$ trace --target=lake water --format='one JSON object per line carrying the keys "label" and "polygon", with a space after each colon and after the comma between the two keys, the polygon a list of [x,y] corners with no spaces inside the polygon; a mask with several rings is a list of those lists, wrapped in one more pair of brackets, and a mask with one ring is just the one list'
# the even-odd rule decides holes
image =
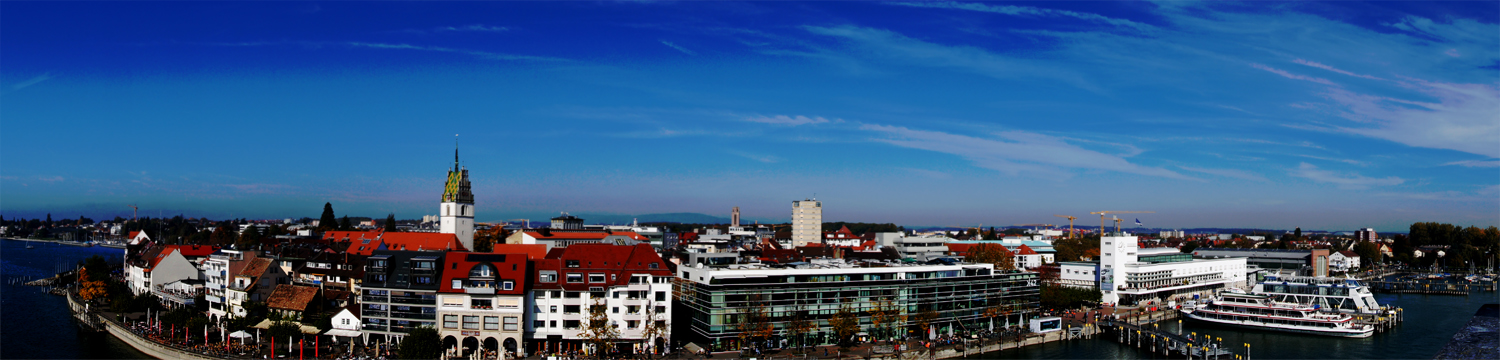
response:
{"label": "lake water", "polygon": [[[59,267],[70,268],[78,262],[96,254],[110,259],[116,263],[121,261],[123,250],[103,247],[79,247],[49,243],[0,240],[0,278],[5,280],[0,292],[0,359],[137,359],[148,357],[106,333],[96,333],[80,330],[71,319],[66,301],[62,297],[45,293],[42,288],[10,283],[11,279],[29,277],[36,279],[50,277]],[[35,249],[25,249],[28,244],[34,245]]]}
{"label": "lake water", "polygon": [[[1380,304],[1392,304],[1405,308],[1406,322],[1394,329],[1363,339],[1331,338],[1229,328],[1203,327],[1188,323],[1185,330],[1220,337],[1237,353],[1243,353],[1243,343],[1250,343],[1252,359],[1431,359],[1473,315],[1482,304],[1500,302],[1495,291],[1464,296],[1396,294],[1375,294]],[[0,294],[0,359],[56,358],[61,359],[140,358],[147,357],[107,334],[80,331],[70,319],[66,303],[61,297],[44,293],[41,288],[12,284],[7,280]],[[47,243],[4,240],[0,242],[0,279],[23,277],[42,278],[50,276],[60,267],[68,268],[87,257],[97,254],[119,262],[124,250],[99,247],[86,248]],[[970,358],[1081,359],[1147,359],[1159,357],[1107,340],[1098,339],[1089,341],[1057,342],[977,356]],[[1176,321],[1162,324],[1163,329],[1176,330]],[[27,244],[35,245],[36,249],[24,249]]]}

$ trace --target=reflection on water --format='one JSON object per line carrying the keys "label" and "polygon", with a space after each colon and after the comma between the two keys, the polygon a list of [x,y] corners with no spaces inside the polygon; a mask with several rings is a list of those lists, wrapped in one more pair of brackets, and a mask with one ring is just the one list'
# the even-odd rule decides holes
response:
{"label": "reflection on water", "polygon": [[[34,359],[38,358],[73,359],[126,358],[131,359],[150,358],[108,334],[81,331],[72,321],[64,298],[43,292],[43,288],[20,285],[6,281],[0,291],[0,359]],[[78,247],[49,243],[0,240],[0,278],[9,279],[25,277],[37,279],[51,276],[57,268],[70,268],[79,261],[97,254],[119,263],[124,250],[100,247]],[[35,249],[25,249],[30,243]]]}

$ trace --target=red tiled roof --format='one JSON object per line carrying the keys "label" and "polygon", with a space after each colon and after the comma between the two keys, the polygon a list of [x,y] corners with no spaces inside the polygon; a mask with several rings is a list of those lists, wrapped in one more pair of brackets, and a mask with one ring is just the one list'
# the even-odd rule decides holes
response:
{"label": "red tiled roof", "polygon": [[180,253],[185,257],[204,257],[217,251],[219,247],[196,245],[168,245],[162,247],[159,253],[151,260],[150,264],[146,267],[147,271],[151,271],[163,260],[171,255],[174,251]]}
{"label": "red tiled roof", "polygon": [[636,240],[645,241],[647,238],[632,231],[614,231],[610,232],[600,231],[550,231],[545,235],[539,231],[531,230],[526,230],[526,235],[539,239],[583,240],[598,239],[603,239],[610,236],[624,236]]}
{"label": "red tiled roof", "polygon": [[386,232],[381,235],[381,239],[389,250],[405,250],[409,251],[432,250],[453,250],[466,251],[455,234],[437,233],[399,232]]}
{"label": "red tiled roof", "polygon": [[141,231],[131,231],[129,234],[129,238],[134,239],[136,238]]}
{"label": "red tiled roof", "polygon": [[1339,251],[1338,253],[1351,258],[1355,257],[1359,257],[1360,256],[1356,253],[1352,251],[1345,250],[1343,251]]}
{"label": "red tiled roof", "polygon": [[522,254],[527,255],[529,259],[540,259],[546,257],[547,253],[546,245],[542,244],[493,244],[491,253],[504,254]]}
{"label": "red tiled roof", "polygon": [[252,278],[260,278],[270,266],[272,262],[270,258],[260,258],[258,257],[247,261],[248,263],[244,267],[237,275],[240,276],[244,276]]}
{"label": "red tiled roof", "polygon": [[276,286],[272,292],[268,297],[266,302],[268,308],[285,310],[302,311],[306,310],[307,305],[316,297],[318,289],[314,287],[283,284]]}
{"label": "red tiled roof", "polygon": [[[655,276],[672,276],[666,264],[649,244],[638,244],[633,246],[597,243],[572,244],[565,248],[553,248],[544,259],[538,259],[533,262],[535,270],[549,270],[558,272],[558,282],[552,283],[533,282],[533,289],[562,289],[570,291],[587,291],[590,287],[627,285],[633,274],[649,274]],[[585,279],[585,283],[566,283],[566,275],[570,273],[581,274]],[[606,274],[606,283],[590,283],[586,281],[589,274]],[[577,267],[566,267],[569,260],[577,262]],[[656,265],[655,269],[650,268],[652,264]]]}
{"label": "red tiled roof", "polygon": [[1018,255],[1037,255],[1038,253],[1028,246],[1023,244],[1019,248],[1016,253]]}
{"label": "red tiled roof", "polygon": [[[525,286],[528,276],[528,262],[530,258],[525,254],[499,254],[450,251],[446,253],[443,265],[442,280],[438,291],[446,293],[462,293],[466,291],[462,288],[454,288],[452,282],[456,279],[470,279],[470,272],[477,266],[481,264],[487,264],[493,267],[493,278],[496,287],[495,294],[520,295],[525,294]],[[513,281],[513,289],[508,291],[500,287],[502,281]]]}

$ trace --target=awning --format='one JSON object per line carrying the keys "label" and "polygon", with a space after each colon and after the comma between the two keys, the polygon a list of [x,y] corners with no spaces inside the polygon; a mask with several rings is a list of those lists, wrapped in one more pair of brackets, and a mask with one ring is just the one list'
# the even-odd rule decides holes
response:
{"label": "awning", "polygon": [[361,331],[355,330],[332,329],[325,332],[324,335],[336,336],[343,337],[358,337],[362,335]]}
{"label": "awning", "polygon": [[[319,334],[320,330],[316,327],[302,324],[298,322],[288,321],[290,323],[299,327],[300,332],[307,334]],[[271,319],[266,319],[251,328],[264,329],[268,330],[272,323]]]}

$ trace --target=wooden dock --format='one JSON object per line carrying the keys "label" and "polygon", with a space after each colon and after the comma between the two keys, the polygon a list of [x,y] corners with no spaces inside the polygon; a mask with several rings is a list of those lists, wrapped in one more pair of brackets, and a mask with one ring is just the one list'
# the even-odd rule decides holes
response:
{"label": "wooden dock", "polygon": [[1496,291],[1496,283],[1492,281],[1487,283],[1456,283],[1415,280],[1405,281],[1368,281],[1367,284],[1372,291],[1388,293],[1430,294],[1453,295],[1468,295],[1472,292],[1491,292]]}
{"label": "wooden dock", "polygon": [[1170,357],[1176,354],[1188,359],[1229,358],[1233,357],[1243,359],[1233,352],[1223,348],[1221,343],[1211,342],[1211,337],[1206,335],[1200,338],[1160,330],[1155,326],[1144,324],[1137,325],[1126,321],[1103,321],[1100,328],[1113,333],[1117,342],[1135,347],[1143,351],[1148,351],[1153,354],[1159,354],[1165,357]]}

